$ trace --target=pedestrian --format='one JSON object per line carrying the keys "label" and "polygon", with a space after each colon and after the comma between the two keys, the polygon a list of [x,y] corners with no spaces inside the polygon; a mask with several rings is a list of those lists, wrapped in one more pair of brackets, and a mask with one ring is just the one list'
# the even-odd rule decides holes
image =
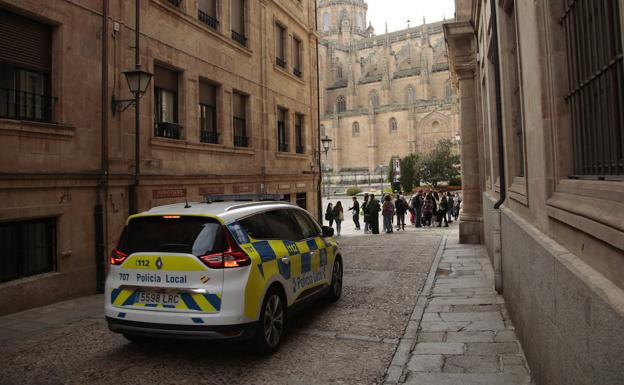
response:
{"label": "pedestrian", "polygon": [[334,218],[333,211],[333,207],[332,203],[328,203],[325,213],[325,218],[328,222],[329,223],[329,227],[333,227]]}
{"label": "pedestrian", "polygon": [[351,210],[353,214],[353,221],[355,225],[356,230],[360,230],[360,223],[359,219],[360,213],[360,205],[358,201],[357,202],[357,197],[353,196],[353,206],[348,209]]}
{"label": "pedestrian", "polygon": [[392,219],[394,215],[395,211],[395,206],[392,200],[390,194],[384,196],[384,202],[382,208],[382,213],[385,233],[393,233],[393,226]]}
{"label": "pedestrian", "polygon": [[436,227],[441,227],[442,223],[443,219],[445,223],[445,227],[448,227],[447,215],[447,211],[449,208],[448,204],[447,197],[444,193],[440,199],[439,208],[437,214],[437,218],[438,226]]}
{"label": "pedestrian", "polygon": [[407,204],[404,199],[400,194],[397,194],[396,199],[394,203],[396,212],[397,220],[397,230],[405,230],[405,215],[408,209]]}
{"label": "pedestrian", "polygon": [[448,224],[453,222],[453,203],[452,194],[450,191],[446,193],[447,205],[448,203],[448,208],[446,212]]}
{"label": "pedestrian", "polygon": [[432,194],[428,193],[425,199],[424,199],[422,211],[423,217],[423,226],[427,227],[432,225],[432,218],[434,206],[434,199]]}
{"label": "pedestrian", "polygon": [[365,193],[364,198],[364,200],[361,207],[361,214],[363,215],[364,225],[364,233],[366,234],[370,233],[370,217],[367,210],[367,207],[369,203],[369,197],[368,193]]}
{"label": "pedestrian", "polygon": [[414,211],[414,221],[415,227],[419,227],[418,228],[422,227],[422,212],[423,198],[422,194],[423,194],[422,190],[419,190],[412,199],[411,202],[412,207]]}
{"label": "pedestrian", "polygon": [[343,207],[340,201],[338,201],[334,207],[333,210],[333,215],[336,226],[337,236],[340,236],[341,230],[341,224],[344,219]]}
{"label": "pedestrian", "polygon": [[369,217],[369,221],[372,234],[379,234],[379,213],[381,209],[379,202],[375,197],[373,193],[370,196],[370,200],[367,206],[367,210]]}
{"label": "pedestrian", "polygon": [[454,215],[456,222],[458,219],[460,210],[461,198],[459,194],[460,193],[455,193],[454,200],[453,198]]}
{"label": "pedestrian", "polygon": [[413,225],[415,224],[415,212],[413,206],[413,200],[416,195],[416,193],[414,193],[410,198],[408,204],[408,210],[410,214],[410,224]]}

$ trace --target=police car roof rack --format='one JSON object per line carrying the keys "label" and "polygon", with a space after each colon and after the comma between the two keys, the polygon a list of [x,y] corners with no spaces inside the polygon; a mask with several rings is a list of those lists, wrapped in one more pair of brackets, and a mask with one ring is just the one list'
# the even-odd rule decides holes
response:
{"label": "police car roof rack", "polygon": [[204,195],[205,203],[209,204],[215,202],[229,202],[233,201],[240,202],[267,201],[279,201],[284,198],[282,194],[219,194],[215,195],[211,194]]}

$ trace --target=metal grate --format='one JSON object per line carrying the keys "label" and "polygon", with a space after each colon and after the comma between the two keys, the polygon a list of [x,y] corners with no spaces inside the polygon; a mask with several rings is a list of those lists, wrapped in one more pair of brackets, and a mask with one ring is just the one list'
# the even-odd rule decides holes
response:
{"label": "metal grate", "polygon": [[201,11],[203,10],[198,10],[198,19],[203,23],[214,29],[218,29],[219,23],[219,21],[215,18],[205,12]]}
{"label": "metal grate", "polygon": [[167,0],[168,3],[174,6],[179,8],[181,5],[182,0]]}
{"label": "metal grate", "polygon": [[293,67],[293,74],[298,77],[301,77],[302,75],[302,73],[300,69],[295,67],[294,69]]}
{"label": "metal grate", "polygon": [[32,93],[13,89],[6,89],[0,88],[0,117],[4,118],[46,122],[51,122],[52,112],[52,105],[55,100],[52,96],[43,94]]}
{"label": "metal grate", "polygon": [[200,132],[200,142],[203,143],[218,144],[219,142],[219,134],[218,132],[202,130]]}
{"label": "metal grate", "polygon": [[239,33],[233,30],[231,31],[232,35],[232,39],[236,41],[241,44],[241,45],[246,46],[247,42],[247,38]]}
{"label": "metal grate", "polygon": [[569,92],[566,98],[571,114],[571,134],[573,146],[573,178],[620,179],[624,176],[624,66],[622,50],[622,34],[618,1],[614,0],[599,1],[591,0],[565,0],[566,9],[560,20],[566,35],[569,82]]}
{"label": "metal grate", "polygon": [[283,58],[277,57],[276,58],[276,64],[281,67],[284,68],[286,67],[286,62]]}

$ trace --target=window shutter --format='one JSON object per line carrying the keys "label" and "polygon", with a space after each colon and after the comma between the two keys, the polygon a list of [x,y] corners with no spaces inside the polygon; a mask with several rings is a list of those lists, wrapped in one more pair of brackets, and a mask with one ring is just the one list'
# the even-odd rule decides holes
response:
{"label": "window shutter", "polygon": [[199,96],[200,104],[208,105],[213,107],[216,106],[216,91],[217,87],[213,85],[201,82],[200,83]]}
{"label": "window shutter", "polygon": [[154,66],[154,77],[155,87],[172,91],[177,93],[178,87],[178,76],[177,72],[158,66]]}
{"label": "window shutter", "polygon": [[51,65],[51,27],[33,20],[4,10],[0,10],[0,62],[17,66],[22,68],[40,71],[49,72]]}

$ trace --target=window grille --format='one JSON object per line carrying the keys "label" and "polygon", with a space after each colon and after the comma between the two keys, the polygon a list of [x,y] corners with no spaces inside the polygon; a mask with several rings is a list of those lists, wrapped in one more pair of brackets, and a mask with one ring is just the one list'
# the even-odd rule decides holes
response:
{"label": "window grille", "polygon": [[619,1],[565,0],[565,11],[560,20],[565,32],[569,82],[569,92],[566,97],[570,110],[573,168],[573,178],[621,179],[624,175],[624,70]]}

